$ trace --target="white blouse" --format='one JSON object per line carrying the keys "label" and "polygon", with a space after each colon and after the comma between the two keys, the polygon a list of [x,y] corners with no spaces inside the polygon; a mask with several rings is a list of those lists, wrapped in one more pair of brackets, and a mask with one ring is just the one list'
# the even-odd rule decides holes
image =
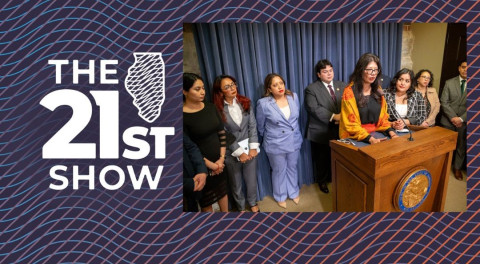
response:
{"label": "white blouse", "polygon": [[286,118],[288,120],[290,116],[291,112],[288,104],[287,106],[280,108],[280,109]]}
{"label": "white blouse", "polygon": [[231,104],[230,106],[227,101],[224,101],[225,104],[229,105],[228,109],[230,115],[233,121],[239,126],[241,125],[242,119],[242,110],[240,105],[237,100],[237,98],[234,98],[233,101],[232,106]]}
{"label": "white blouse", "polygon": [[396,104],[395,107],[397,111],[402,118],[405,118],[407,115],[408,109],[408,105],[406,104]]}

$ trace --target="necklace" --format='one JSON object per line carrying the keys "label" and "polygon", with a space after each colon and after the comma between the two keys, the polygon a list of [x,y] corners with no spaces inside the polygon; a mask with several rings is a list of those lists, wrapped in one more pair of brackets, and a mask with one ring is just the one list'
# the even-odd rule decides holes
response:
{"label": "necklace", "polygon": [[406,99],[407,94],[406,93],[405,94],[398,96],[400,95],[396,94],[395,93],[396,101],[398,101],[402,103],[407,100]]}

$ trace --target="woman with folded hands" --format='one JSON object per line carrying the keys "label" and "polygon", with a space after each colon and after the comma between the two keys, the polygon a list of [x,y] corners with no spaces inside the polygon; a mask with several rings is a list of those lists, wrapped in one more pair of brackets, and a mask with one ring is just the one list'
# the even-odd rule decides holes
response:
{"label": "woman with folded hands", "polygon": [[416,83],[413,71],[409,69],[404,68],[398,71],[391,81],[389,89],[385,92],[385,98],[387,102],[387,107],[393,129],[399,130],[403,129],[407,125],[416,125],[420,126],[425,121],[427,114],[425,103],[422,95],[415,90]]}
{"label": "woman with folded hands", "polygon": [[[257,204],[257,187],[256,164],[257,162],[255,158],[258,154],[259,145],[258,141],[256,121],[250,99],[239,94],[237,90],[238,84],[234,77],[227,75],[220,75],[214,80],[213,87],[213,101],[219,112],[225,127],[226,131],[231,133],[235,138],[234,142],[227,147],[225,163],[228,176],[230,180],[230,186],[232,191],[232,195],[237,207],[242,212],[246,211],[245,204],[247,202],[252,212],[258,212],[259,208]],[[245,183],[246,191],[246,200],[243,190],[243,182]]]}
{"label": "woman with folded hands", "polygon": [[226,147],[226,136],[223,123],[217,110],[213,104],[204,101],[205,97],[205,88],[202,78],[196,74],[192,73],[183,73],[183,125],[184,131],[198,147],[203,155],[203,159],[210,175],[208,176],[199,201],[202,212],[213,212],[212,204],[218,202],[221,212],[228,212],[228,205],[227,190],[228,192],[227,177],[223,171]]}

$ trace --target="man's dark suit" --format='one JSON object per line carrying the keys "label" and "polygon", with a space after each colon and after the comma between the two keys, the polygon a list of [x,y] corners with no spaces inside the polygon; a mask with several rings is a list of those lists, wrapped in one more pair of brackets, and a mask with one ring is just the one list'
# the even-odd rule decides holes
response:
{"label": "man's dark suit", "polygon": [[[446,81],[441,97],[441,107],[443,111],[443,115],[440,123],[445,127],[451,130],[458,132],[457,145],[455,153],[454,169],[460,170],[465,160],[466,152],[466,123],[467,119],[466,106],[466,97],[467,93],[466,91],[462,94],[460,86],[460,78],[461,77],[457,76]],[[464,121],[462,126],[459,128],[455,127],[450,121],[452,117],[460,117]]]}
{"label": "man's dark suit", "polygon": [[338,139],[339,135],[338,126],[334,121],[330,122],[332,115],[340,113],[341,107],[341,98],[346,84],[340,81],[333,81],[333,86],[335,94],[335,101],[333,101],[329,92],[321,80],[319,79],[309,85],[305,90],[305,106],[308,113],[307,132],[306,138],[311,141],[312,149],[312,157],[315,168],[317,182],[321,183],[325,183],[331,180],[331,173],[329,140],[334,139]]}
{"label": "man's dark suit", "polygon": [[183,135],[183,179],[184,205],[184,211],[197,212],[198,208],[196,200],[200,198],[201,191],[194,192],[194,182],[193,178],[200,173],[208,173],[207,168],[203,159],[203,156],[196,144],[195,144],[185,132]]}

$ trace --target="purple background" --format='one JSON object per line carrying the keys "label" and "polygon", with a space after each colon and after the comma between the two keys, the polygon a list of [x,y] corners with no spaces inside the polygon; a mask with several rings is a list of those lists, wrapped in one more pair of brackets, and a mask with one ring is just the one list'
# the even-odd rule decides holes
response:
{"label": "purple background", "polygon": [[[64,262],[97,263],[103,261],[108,263],[267,262],[340,262],[407,262],[454,263],[479,262],[480,243],[479,216],[479,159],[478,140],[479,82],[480,4],[476,1],[462,1],[454,4],[448,1],[160,1],[46,1],[32,2],[11,1],[1,4],[0,17],[0,263],[53,263]],[[468,168],[467,213],[316,213],[204,214],[182,213],[181,150],[182,120],[181,116],[182,26],[186,22],[466,22],[468,35]],[[123,85],[128,69],[134,62],[133,52],[162,52],[165,65],[166,100],[155,126],[175,126],[176,135],[168,138],[167,159],[155,160],[152,155],[140,161],[118,160],[42,160],[41,147],[71,117],[71,109],[64,107],[52,112],[39,105],[39,101],[50,91],[65,88],[79,90],[90,97],[89,90],[120,90],[120,132],[131,126],[151,126],[137,116],[137,111]],[[125,166],[165,165],[158,190],[135,190],[128,184],[116,191],[105,190],[96,180],[96,190],[89,190],[84,182],[78,190],[53,191],[47,187],[50,183],[49,170],[54,164],[79,165],[85,174],[88,165],[95,165],[99,169],[109,165]],[[96,84],[88,84],[86,76],[81,76],[79,85],[72,84],[72,67],[65,67],[62,84],[55,84],[55,68],[46,62],[50,59],[77,59],[85,69],[90,58],[96,60]],[[117,71],[118,85],[99,85],[98,65],[100,59],[115,59],[119,61]],[[88,127],[75,139],[79,142],[98,142],[98,109],[94,113]]]}

